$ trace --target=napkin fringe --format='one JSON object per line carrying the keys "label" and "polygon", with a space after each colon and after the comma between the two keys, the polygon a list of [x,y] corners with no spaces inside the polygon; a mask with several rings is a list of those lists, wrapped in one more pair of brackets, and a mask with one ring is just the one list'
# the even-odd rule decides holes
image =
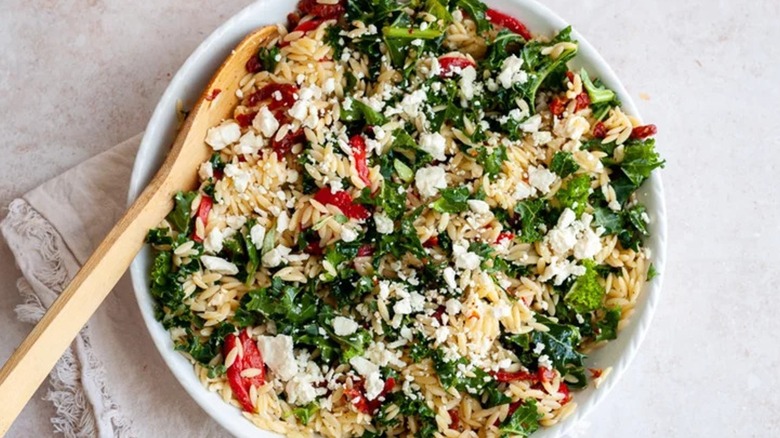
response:
{"label": "napkin fringe", "polygon": [[[100,361],[92,352],[86,330],[82,330],[72,346],[68,347],[50,374],[50,386],[44,399],[53,403],[56,413],[51,422],[55,430],[67,437],[90,438],[99,436],[118,437],[132,436],[130,422],[119,413],[119,407],[111,400],[106,387]],[[12,250],[18,255],[23,244],[26,248],[34,248],[40,259],[35,267],[34,278],[55,293],[60,293],[70,280],[61,251],[67,251],[58,232],[24,200],[18,198],[9,205],[9,213],[3,222],[3,231]],[[17,288],[23,300],[15,309],[18,319],[35,325],[45,313],[47,307],[29,282],[24,277],[17,280]],[[99,400],[91,401],[85,389],[85,383],[97,388]],[[100,402],[100,421],[104,427],[98,424],[98,419],[92,404],[96,401]]]}

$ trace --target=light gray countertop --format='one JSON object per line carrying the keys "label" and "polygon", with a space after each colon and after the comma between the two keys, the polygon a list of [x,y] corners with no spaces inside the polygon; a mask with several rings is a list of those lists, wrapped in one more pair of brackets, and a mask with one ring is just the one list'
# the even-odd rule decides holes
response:
{"label": "light gray countertop", "polygon": [[[780,321],[777,295],[780,275],[776,253],[780,242],[780,179],[777,174],[780,157],[780,43],[780,2],[776,0],[664,0],[652,2],[597,0],[546,0],[547,4],[575,26],[602,54],[618,73],[647,121],[659,125],[659,148],[669,164],[662,174],[666,185],[669,219],[669,248],[663,295],[653,324],[637,359],[608,399],[591,415],[588,436],[609,438],[715,436],[765,437],[780,436],[780,377]],[[179,65],[210,31],[249,1],[244,0],[184,2],[179,1],[129,2],[102,0],[3,0],[0,4],[0,125],[6,138],[0,145],[0,204],[4,207],[14,198],[68,168],[142,130],[156,102]],[[0,242],[0,361],[6,358],[30,328],[15,320],[17,272],[6,244]],[[39,393],[13,427],[9,436],[49,436],[51,410]]]}

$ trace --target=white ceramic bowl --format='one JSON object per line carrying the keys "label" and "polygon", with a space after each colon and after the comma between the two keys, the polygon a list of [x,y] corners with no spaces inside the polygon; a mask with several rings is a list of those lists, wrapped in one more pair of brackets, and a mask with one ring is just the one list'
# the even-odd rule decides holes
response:
{"label": "white ceramic bowl", "polygon": [[[233,47],[249,32],[261,26],[284,21],[297,2],[293,0],[259,0],[232,17],[209,36],[192,54],[174,77],[158,104],[149,122],[135,162],[129,192],[130,202],[138,196],[161,164],[174,138],[177,129],[176,104],[179,99],[187,106],[193,104],[212,75]],[[155,344],[163,358],[183,387],[203,409],[231,433],[240,437],[272,437],[277,435],[259,429],[243,418],[239,410],[223,402],[219,396],[204,389],[194,374],[192,365],[179,353],[174,350],[168,333],[154,318],[154,304],[149,291],[148,273],[152,258],[150,248],[145,248],[136,257],[131,267],[132,280],[140,310]],[[600,368],[613,367],[613,371],[597,391],[590,385],[586,390],[575,393],[575,400],[579,405],[574,414],[553,428],[539,430],[535,438],[559,438],[598,404],[618,381],[633,359],[648,329],[660,294],[662,276],[648,284],[638,302],[635,313],[629,325],[622,330],[618,338],[589,356],[586,366]],[[653,262],[660,273],[664,273],[666,230],[666,218],[662,184],[659,176],[655,173],[639,191],[640,198],[646,204],[651,221],[652,236],[646,244],[652,251]],[[552,34],[568,24],[550,10],[533,0],[487,0],[488,5],[521,19],[533,33]],[[593,76],[601,78],[605,84],[617,92],[628,114],[639,116],[634,103],[612,70],[592,46],[575,30],[572,36],[579,41],[579,53],[573,65],[586,67]]]}

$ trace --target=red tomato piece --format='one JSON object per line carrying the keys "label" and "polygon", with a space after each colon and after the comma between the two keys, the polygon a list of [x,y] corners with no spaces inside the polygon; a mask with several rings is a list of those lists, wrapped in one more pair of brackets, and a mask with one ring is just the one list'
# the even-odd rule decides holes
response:
{"label": "red tomato piece", "polygon": [[343,0],[334,5],[319,4],[316,0],[301,0],[298,4],[298,8],[302,13],[316,16],[325,19],[331,19],[338,18],[345,14],[346,10]]}
{"label": "red tomato piece", "polygon": [[305,135],[302,129],[288,132],[282,139],[277,141],[275,136],[271,141],[271,146],[279,159],[283,159],[290,151],[293,145],[302,141],[305,139]]}
{"label": "red tomato piece", "polygon": [[550,102],[549,106],[551,113],[557,117],[562,115],[565,110],[567,105],[565,100],[561,98],[557,97]]}
{"label": "red tomato piece", "polygon": [[310,242],[305,249],[305,253],[312,255],[322,255],[323,252],[319,242]]}
{"label": "red tomato piece", "polygon": [[[213,205],[213,201],[211,197],[203,195],[196,214],[196,219],[199,217],[205,227],[207,225],[209,213]],[[203,242],[202,238],[196,234],[195,230],[193,230],[191,236],[192,240],[199,242]]]}
{"label": "red tomato piece", "polygon": [[515,235],[513,233],[506,231],[502,231],[497,237],[495,243],[497,244],[501,244],[505,241],[510,241],[514,239]]}
{"label": "red tomato piece", "polygon": [[[234,396],[239,402],[244,410],[248,412],[254,412],[255,408],[249,395],[251,386],[260,387],[265,383],[265,365],[261,354],[254,340],[249,337],[246,330],[242,330],[238,336],[231,334],[226,337],[223,349],[223,356],[227,356],[230,351],[240,342],[243,350],[243,356],[237,357],[231,366],[227,368],[226,375]],[[240,374],[245,370],[250,368],[259,369],[261,374],[253,377],[244,377]]]}
{"label": "red tomato piece", "polygon": [[367,161],[366,143],[362,135],[358,135],[351,137],[349,141],[355,162],[355,167],[358,175],[367,186],[370,185],[369,172]]}
{"label": "red tomato piece", "polygon": [[471,60],[465,57],[453,56],[443,56],[438,59],[440,70],[439,76],[446,78],[453,76],[455,74],[455,70],[461,71],[470,66],[475,68],[475,63]]}
{"label": "red tomato piece", "polygon": [[450,425],[450,429],[457,430],[459,429],[459,414],[457,409],[452,409],[448,411],[448,413],[451,421]]}
{"label": "red tomato piece", "polygon": [[340,191],[332,192],[330,188],[326,187],[323,187],[315,194],[314,199],[322,204],[330,204],[339,208],[343,214],[350,218],[359,220],[366,219],[370,216],[370,212],[363,206],[354,202],[348,192],[344,191]]}
{"label": "red tomato piece", "polygon": [[650,124],[648,125],[640,126],[633,128],[631,135],[631,139],[644,139],[651,136],[655,135],[657,133],[657,129],[656,125]]}
{"label": "red tomato piece", "polygon": [[567,71],[566,74],[567,77],[570,82],[574,82],[575,78],[574,72],[570,71]]}
{"label": "red tomato piece", "polygon": [[369,244],[365,244],[360,247],[359,248],[357,254],[358,257],[363,257],[372,255],[374,252],[374,247]]}
{"label": "red tomato piece", "polygon": [[575,98],[576,102],[576,107],[575,111],[579,111],[588,107],[589,107],[591,102],[589,96],[587,92],[584,91],[581,93]]}
{"label": "red tomato piece", "polygon": [[602,139],[606,137],[607,133],[606,127],[605,126],[603,122],[597,122],[593,129],[593,136],[596,138]]}
{"label": "red tomato piece", "polygon": [[594,368],[590,368],[588,369],[593,379],[596,379],[602,376],[603,371],[602,369]]}
{"label": "red tomato piece", "polygon": [[538,380],[538,376],[534,374],[522,371],[513,372],[502,371],[492,372],[491,373],[498,382],[506,383],[516,381],[526,380],[535,382]]}
{"label": "red tomato piece", "polygon": [[443,316],[446,310],[446,306],[439,306],[434,313],[430,316],[435,319],[441,324],[443,320]]}
{"label": "red tomato piece", "polygon": [[488,9],[486,12],[487,17],[490,22],[496,25],[504,27],[513,32],[518,34],[528,41],[532,39],[532,35],[526,26],[520,21],[515,18],[495,10],[496,9]]}
{"label": "red tomato piece", "polygon": [[256,111],[243,114],[239,114],[234,117],[236,121],[240,127],[245,128],[251,125],[257,113]]}

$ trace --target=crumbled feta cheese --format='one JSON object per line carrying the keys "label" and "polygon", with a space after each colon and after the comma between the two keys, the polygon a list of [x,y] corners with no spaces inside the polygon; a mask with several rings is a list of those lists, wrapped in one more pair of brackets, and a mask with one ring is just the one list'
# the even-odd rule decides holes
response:
{"label": "crumbled feta cheese", "polygon": [[547,194],[550,190],[550,186],[555,182],[556,176],[554,173],[543,167],[536,167],[532,166],[528,168],[529,179],[529,183],[543,194]]}
{"label": "crumbled feta cheese", "polygon": [[501,302],[493,306],[493,313],[496,319],[500,319],[509,316],[511,313],[511,307],[505,303]]}
{"label": "crumbled feta cheese", "polygon": [[241,133],[239,124],[232,122],[211,128],[207,131],[207,135],[205,141],[213,150],[218,151],[239,140]]}
{"label": "crumbled feta cheese", "polygon": [[240,229],[246,222],[246,217],[242,216],[235,215],[231,215],[226,218],[226,223],[231,229],[236,230]]}
{"label": "crumbled feta cheese", "polygon": [[449,327],[445,326],[441,326],[436,329],[434,335],[434,339],[436,344],[441,344],[447,341],[448,338],[450,334],[450,330]]}
{"label": "crumbled feta cheese", "polygon": [[265,106],[263,106],[253,120],[253,127],[260,132],[267,138],[273,138],[274,135],[279,127],[279,123],[272,112]]}
{"label": "crumbled feta cheese", "polygon": [[542,343],[536,343],[536,344],[533,350],[534,354],[539,355],[545,349],[545,345]]}
{"label": "crumbled feta cheese", "polygon": [[601,251],[602,247],[600,239],[596,232],[595,232],[590,228],[586,228],[583,232],[581,237],[574,246],[574,256],[578,259],[588,259],[592,258]]}
{"label": "crumbled feta cheese", "polygon": [[264,239],[266,234],[266,230],[263,226],[259,224],[254,224],[250,231],[250,238],[252,242],[259,251],[262,248]]}
{"label": "crumbled feta cheese", "polygon": [[415,183],[419,193],[424,197],[430,197],[434,196],[438,193],[438,189],[443,189],[447,187],[447,183],[445,177],[446,173],[444,167],[434,166],[418,169],[415,175]]}
{"label": "crumbled feta cheese", "polygon": [[457,268],[463,270],[473,270],[479,268],[481,261],[478,254],[468,251],[468,247],[457,243],[452,245],[452,250],[456,265]]}
{"label": "crumbled feta cheese", "polygon": [[425,301],[425,297],[417,292],[411,292],[409,298],[412,311],[418,312],[423,310]]}
{"label": "crumbled feta cheese", "polygon": [[480,200],[472,199],[467,201],[467,203],[472,212],[479,214],[486,214],[490,213],[490,207],[487,202]]}
{"label": "crumbled feta cheese", "polygon": [[378,213],[374,215],[374,220],[376,225],[376,229],[378,233],[383,234],[391,234],[394,230],[394,224],[392,220],[386,214],[382,213]]}
{"label": "crumbled feta cheese", "polygon": [[507,89],[512,87],[516,83],[525,83],[528,79],[528,74],[522,70],[523,60],[515,55],[511,55],[504,60],[502,64],[502,69],[497,78],[498,82],[500,82],[503,87]]}
{"label": "crumbled feta cheese", "polygon": [[442,161],[446,160],[445,152],[446,142],[445,138],[439,133],[424,133],[420,135],[420,140],[419,145],[422,150],[430,154],[435,160]]}
{"label": "crumbled feta cheese", "polygon": [[282,264],[290,253],[292,249],[280,244],[276,247],[262,256],[262,262],[265,267],[273,268],[277,267]]}
{"label": "crumbled feta cheese", "polygon": [[257,137],[253,131],[249,131],[240,138],[238,145],[237,152],[246,155],[256,153],[260,148],[264,146],[263,137]]}
{"label": "crumbled feta cheese", "polygon": [[518,201],[525,199],[532,195],[534,191],[534,189],[526,183],[520,180],[517,185],[513,194],[513,198]]}
{"label": "crumbled feta cheese", "polygon": [[243,193],[247,188],[251,178],[251,174],[245,171],[238,166],[234,164],[230,163],[225,166],[224,170],[224,174],[232,179],[235,188],[238,192]]}
{"label": "crumbled feta cheese", "polygon": [[348,227],[342,227],[341,232],[341,240],[348,243],[356,240],[358,236],[358,232]]}
{"label": "crumbled feta cheese", "polygon": [[446,311],[449,316],[454,316],[461,312],[463,307],[461,302],[455,298],[451,298],[446,301],[445,305]]}
{"label": "crumbled feta cheese", "polygon": [[332,324],[336,335],[341,336],[348,336],[356,332],[358,328],[358,324],[350,318],[338,316],[333,319]]}
{"label": "crumbled feta cheese", "polygon": [[427,95],[425,91],[421,89],[419,89],[411,93],[405,95],[400,104],[401,110],[408,116],[413,118],[418,116],[421,112],[423,105],[422,105],[427,99]]}
{"label": "crumbled feta cheese", "polygon": [[462,96],[465,100],[470,100],[474,97],[475,93],[475,86],[474,82],[476,78],[476,71],[473,66],[469,66],[461,71],[461,76],[458,82],[460,87],[460,91]]}
{"label": "crumbled feta cheese", "polygon": [[209,179],[209,178],[213,178],[213,167],[210,161],[205,161],[207,162],[202,163],[199,169],[199,176],[202,181],[205,181]]}
{"label": "crumbled feta cheese", "polygon": [[204,264],[205,268],[213,272],[228,275],[234,275],[238,273],[238,269],[236,265],[221,258],[213,256],[202,255],[200,260]]}
{"label": "crumbled feta cheese", "polygon": [[278,335],[274,336],[258,336],[258,347],[266,364],[271,370],[277,376],[283,381],[287,381],[293,378],[297,374],[298,369],[293,350],[293,342],[292,337],[285,335]]}
{"label": "crumbled feta cheese", "polygon": [[393,310],[397,315],[407,315],[412,313],[412,305],[411,300],[408,296],[394,303]]}
{"label": "crumbled feta cheese", "polygon": [[367,359],[361,356],[357,356],[350,359],[349,362],[353,369],[361,376],[366,377],[373,373],[379,373],[379,366],[375,364]]}
{"label": "crumbled feta cheese", "polygon": [[541,355],[538,359],[538,363],[540,367],[543,367],[549,369],[554,369],[551,361],[548,355]]}
{"label": "crumbled feta cheese", "polygon": [[322,90],[326,93],[332,93],[335,89],[335,79],[331,77],[326,80],[323,85],[323,89]]}
{"label": "crumbled feta cheese", "polygon": [[457,284],[455,278],[456,273],[452,268],[448,266],[443,271],[443,275],[445,282],[450,290],[454,291],[457,290]]}
{"label": "crumbled feta cheese", "polygon": [[216,227],[211,230],[211,231],[203,242],[204,250],[207,252],[215,254],[219,253],[222,250],[224,237],[222,232]]}
{"label": "crumbled feta cheese", "polygon": [[540,281],[545,282],[553,278],[554,278],[554,285],[559,286],[571,275],[578,276],[584,275],[586,271],[585,267],[576,264],[576,262],[554,256],[553,256],[550,263],[539,278]]}
{"label": "crumbled feta cheese", "polygon": [[300,376],[296,376],[286,384],[285,389],[287,396],[287,402],[291,404],[301,406],[306,405],[314,401],[318,395],[317,388],[310,382]]}
{"label": "crumbled feta cheese", "polygon": [[574,116],[569,118],[566,124],[566,135],[570,138],[574,140],[579,140],[582,136],[582,135],[590,130],[590,125],[584,117],[580,116]]}
{"label": "crumbled feta cheese", "polygon": [[375,372],[370,374],[366,377],[365,384],[365,393],[366,399],[370,401],[374,400],[381,394],[384,389],[385,384],[381,377],[380,372]]}
{"label": "crumbled feta cheese", "polygon": [[519,125],[519,128],[524,132],[530,133],[534,133],[538,131],[541,126],[542,120],[541,115],[537,114],[529,118]]}

